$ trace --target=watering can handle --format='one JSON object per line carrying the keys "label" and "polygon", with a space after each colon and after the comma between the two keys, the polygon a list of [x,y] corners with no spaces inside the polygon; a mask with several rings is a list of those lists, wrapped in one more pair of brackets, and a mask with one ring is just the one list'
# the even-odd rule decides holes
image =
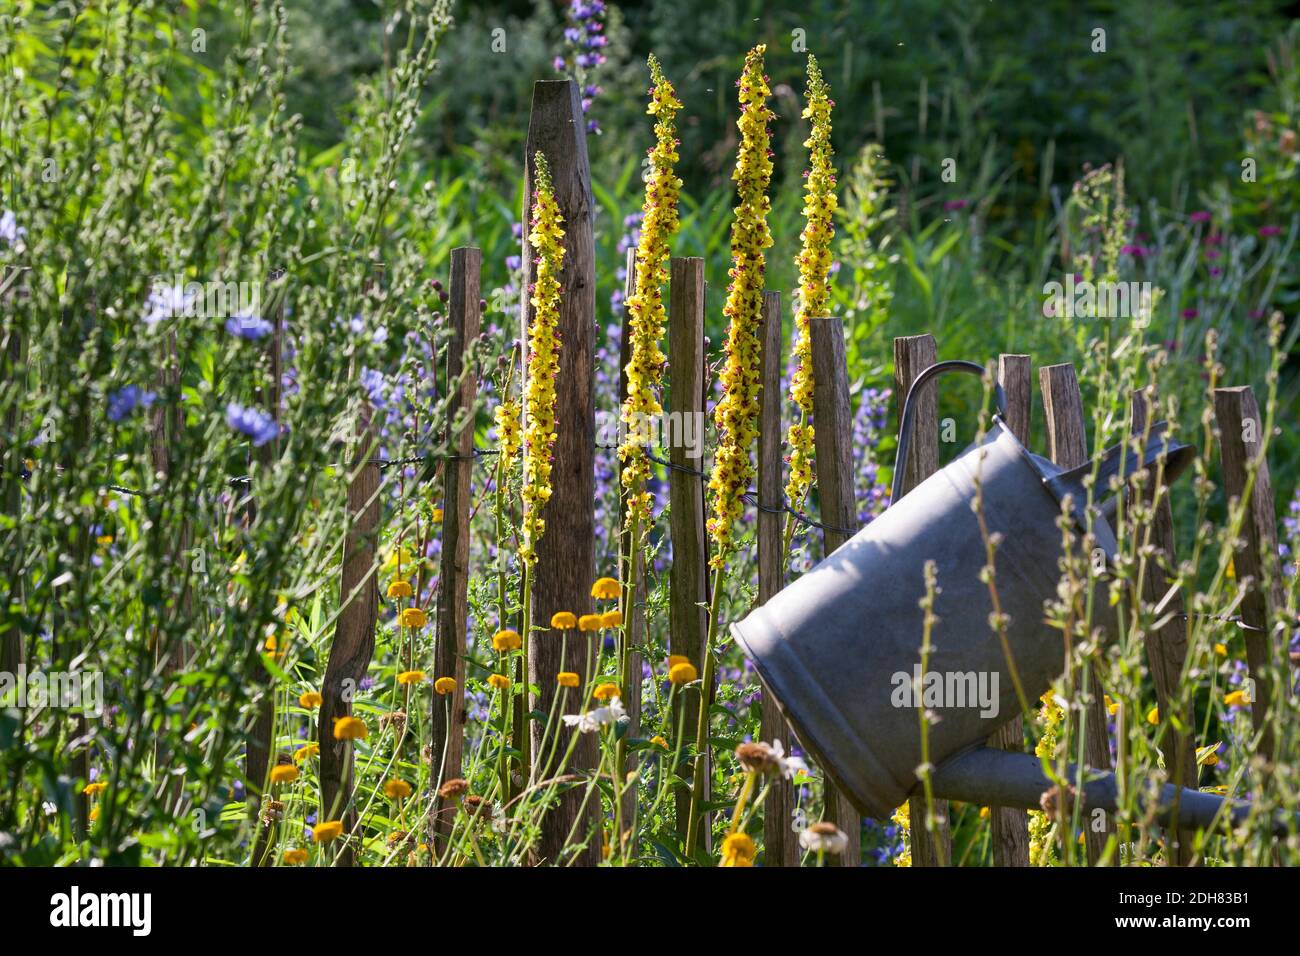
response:
{"label": "watering can handle", "polygon": [[[896,503],[902,496],[902,486],[906,470],[915,408],[919,400],[919,390],[933,378],[951,371],[961,371],[987,378],[988,371],[985,367],[974,362],[962,360],[948,360],[933,364],[922,371],[912,383],[905,398],[900,425],[896,462],[890,501]],[[995,381],[994,386],[998,415],[1004,419],[1006,415],[1006,397],[1001,385]]]}

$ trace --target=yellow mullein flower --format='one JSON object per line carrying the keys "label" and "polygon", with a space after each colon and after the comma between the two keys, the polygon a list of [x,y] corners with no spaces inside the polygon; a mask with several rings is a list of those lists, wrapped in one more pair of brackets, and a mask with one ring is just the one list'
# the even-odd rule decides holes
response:
{"label": "yellow mullein flower", "polygon": [[492,644],[495,651],[504,653],[521,648],[521,637],[515,630],[499,630],[492,638]]}
{"label": "yellow mullein flower", "polygon": [[410,796],[412,792],[411,786],[407,781],[399,779],[389,779],[384,785],[384,793],[389,799],[398,800],[404,799]]}
{"label": "yellow mullein flower", "polygon": [[732,266],[724,313],[729,322],[725,366],[721,375],[723,394],[714,411],[719,441],[709,485],[714,498],[709,530],[717,546],[710,565],[722,569],[732,548],[734,523],[742,514],[741,495],[748,489],[753,473],[750,451],[756,440],[760,384],[759,337],[764,281],[765,249],[773,243],[766,218],[771,206],[767,193],[772,171],[767,123],[774,115],[765,104],[770,92],[763,70],[764,45],[760,44],[748,53],[739,86],[741,142],[733,178],[737,185],[738,201],[731,233]]}
{"label": "yellow mullein flower", "polygon": [[488,678],[488,684],[495,689],[504,690],[509,688],[510,684],[510,680],[503,675],[493,673]]}
{"label": "yellow mullein flower", "polygon": [[444,508],[436,507],[431,510],[431,519],[433,523],[442,523],[444,519]]}
{"label": "yellow mullein flower", "polygon": [[557,684],[562,687],[575,688],[579,686],[580,678],[578,674],[573,672],[561,672],[557,674]]}
{"label": "yellow mullein flower", "polygon": [[403,627],[414,629],[418,629],[424,627],[427,622],[427,615],[422,609],[415,607],[409,607],[402,610],[400,617],[400,622]]}
{"label": "yellow mullein flower", "polygon": [[591,596],[596,599],[603,600],[617,599],[620,595],[621,591],[621,586],[616,579],[609,577],[601,577],[592,585],[591,592]]}
{"label": "yellow mullein flower", "polygon": [[283,863],[287,865],[297,865],[307,861],[309,854],[307,850],[299,848],[285,850],[282,857]]}
{"label": "yellow mullein flower", "polygon": [[440,695],[445,695],[455,690],[457,686],[457,681],[453,678],[448,676],[438,677],[434,684],[435,691]]}
{"label": "yellow mullein flower", "polygon": [[411,670],[398,673],[396,677],[398,685],[408,685],[422,682],[426,680],[426,673],[421,670]]}
{"label": "yellow mullein flower", "polygon": [[629,428],[618,452],[622,464],[621,481],[627,494],[626,528],[643,527],[650,521],[653,496],[644,489],[651,470],[646,450],[651,438],[649,424],[663,412],[658,396],[665,356],[660,347],[667,318],[661,290],[668,277],[669,240],[678,227],[678,199],[682,182],[674,173],[678,144],[674,119],[682,104],[677,100],[672,84],[666,79],[655,56],[651,55],[648,61],[653,86],[647,113],[655,118],[655,144],[649,152],[649,169],[645,176],[644,213],[636,255],[634,292],[626,301],[631,352],[627,368],[627,393],[622,408],[622,420]]}
{"label": "yellow mullein flower", "polygon": [[368,728],[364,722],[358,718],[349,716],[335,718],[333,725],[333,735],[336,740],[348,740],[365,739],[368,735]]}
{"label": "yellow mullein flower", "polygon": [[504,460],[507,473],[512,469],[522,446],[522,439],[520,427],[520,403],[516,398],[508,397],[494,410],[494,419],[497,433],[498,447]]}
{"label": "yellow mullein flower", "polygon": [[299,769],[291,764],[279,764],[271,768],[270,773],[270,779],[272,783],[290,783],[296,780],[299,776]]}
{"label": "yellow mullein flower", "polygon": [[343,825],[341,821],[329,821],[316,824],[312,829],[313,840],[318,843],[328,843],[342,835]]}
{"label": "yellow mullein flower", "polygon": [[803,144],[809,151],[809,166],[805,178],[804,228],[800,235],[802,247],[796,259],[800,277],[798,304],[795,312],[796,338],[794,349],[796,365],[791,382],[791,398],[799,410],[799,421],[789,427],[787,438],[790,449],[790,475],[786,490],[788,501],[802,502],[813,482],[814,427],[808,421],[812,414],[814,389],[809,318],[828,315],[830,291],[831,244],[834,236],[833,213],[837,206],[836,179],[832,163],[831,126],[832,100],[815,58],[808,56],[806,102],[802,116],[810,121],[811,135]]}
{"label": "yellow mullein flower", "polygon": [[[1050,760],[1055,756],[1060,729],[1064,726],[1065,712],[1053,690],[1049,689],[1040,698],[1042,705],[1038,715],[1042,723],[1042,733],[1035,747],[1035,755],[1041,759]],[[1041,810],[1030,810],[1028,827],[1030,842],[1030,866],[1046,866],[1055,862],[1055,845],[1052,834],[1053,821]]]}
{"label": "yellow mullein flower", "polygon": [[401,599],[410,598],[413,592],[411,584],[407,581],[398,579],[391,582],[387,589],[387,594],[390,599]]}
{"label": "yellow mullein flower", "polygon": [[557,333],[561,293],[560,276],[565,253],[561,240],[564,235],[563,220],[554,196],[549,165],[539,150],[535,155],[536,174],[529,243],[537,253],[530,302],[535,311],[528,333],[527,370],[524,398],[525,413],[521,539],[519,557],[526,567],[536,562],[536,546],[546,529],[540,513],[551,496],[551,455],[556,436],[556,400],[555,379],[559,369],[560,341]]}
{"label": "yellow mullein flower", "polygon": [[551,628],[559,630],[567,630],[576,628],[578,623],[577,617],[572,612],[564,611],[554,613],[551,620]]}
{"label": "yellow mullein flower", "polygon": [[320,707],[323,702],[323,697],[318,691],[307,691],[300,695],[299,702],[301,706],[308,709],[312,709]]}
{"label": "yellow mullein flower", "polygon": [[300,747],[293,753],[293,760],[300,763],[309,758],[319,754],[319,743],[311,742]]}

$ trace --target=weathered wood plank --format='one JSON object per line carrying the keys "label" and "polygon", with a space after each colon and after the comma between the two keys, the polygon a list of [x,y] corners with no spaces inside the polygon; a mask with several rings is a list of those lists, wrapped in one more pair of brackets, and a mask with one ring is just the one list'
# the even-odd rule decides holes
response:
{"label": "weathered wood plank", "polygon": [[[523,222],[528,222],[536,175],[534,155],[540,150],[551,167],[556,202],[563,218],[565,256],[561,278],[559,370],[555,377],[557,415],[551,497],[545,509],[546,530],[539,543],[533,577],[532,616],[535,621],[547,623],[558,610],[584,614],[591,606],[590,589],[596,574],[594,551],[595,519],[593,352],[595,317],[594,205],[584,123],[577,84],[570,80],[535,82],[525,153],[525,190]],[[581,787],[561,792],[558,805],[544,816],[537,850],[540,861],[556,862],[583,803]],[[540,691],[531,704],[532,709],[549,714],[556,690],[555,675],[560,669],[561,642],[529,640],[529,679]],[[579,827],[577,841],[586,841],[578,862],[595,865],[601,856],[597,800],[588,801],[588,819]],[[573,754],[570,769],[596,767],[596,742],[593,735],[581,735]],[[569,650],[566,668],[584,674],[591,648],[585,640]],[[524,236],[524,289],[533,283],[533,253]],[[521,340],[527,342],[534,309],[524,295]],[[540,752],[543,723],[531,722],[532,751]],[[560,752],[564,752],[570,731],[561,731]]]}
{"label": "weathered wood plank", "polygon": [[[854,490],[851,446],[852,423],[843,324],[839,318],[810,316],[809,321],[813,379],[814,461],[823,534],[825,554],[830,554],[848,541],[859,525]],[[849,800],[827,779],[825,783],[826,804],[825,816],[842,830],[849,840],[845,851],[832,861],[838,866],[855,867],[861,863],[861,818]]]}
{"label": "weathered wood plank", "polygon": [[[932,383],[919,396],[911,437],[911,453],[909,461],[895,465],[905,469],[903,488],[904,495],[938,469],[938,434],[937,389]],[[909,799],[911,855],[913,867],[937,866],[952,859],[948,801],[935,799],[933,805],[939,828],[933,838],[925,826],[927,809],[923,794]],[[922,371],[937,361],[937,347],[933,336],[927,333],[919,336],[897,337],[894,341],[894,397],[900,425],[904,403],[912,384]]]}

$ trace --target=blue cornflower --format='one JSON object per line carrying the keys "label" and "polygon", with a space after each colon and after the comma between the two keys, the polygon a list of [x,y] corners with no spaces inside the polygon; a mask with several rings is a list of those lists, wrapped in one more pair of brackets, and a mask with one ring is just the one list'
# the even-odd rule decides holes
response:
{"label": "blue cornflower", "polygon": [[279,427],[270,415],[258,408],[243,406],[232,401],[227,407],[227,422],[230,427],[250,437],[255,447],[259,447],[277,437],[279,433]]}
{"label": "blue cornflower", "polygon": [[274,326],[268,321],[260,316],[248,315],[238,315],[228,318],[225,324],[226,331],[233,336],[249,340],[259,340],[274,331]]}
{"label": "blue cornflower", "polygon": [[136,385],[129,385],[109,394],[107,415],[110,421],[119,422],[133,412],[138,407],[148,409],[156,399],[156,393],[142,389]]}

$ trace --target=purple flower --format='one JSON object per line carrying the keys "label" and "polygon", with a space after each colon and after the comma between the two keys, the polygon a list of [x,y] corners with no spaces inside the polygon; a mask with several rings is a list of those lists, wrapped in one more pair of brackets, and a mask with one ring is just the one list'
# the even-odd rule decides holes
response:
{"label": "purple flower", "polygon": [[146,302],[146,310],[142,317],[146,325],[152,328],[164,319],[185,313],[196,297],[182,285],[163,286],[155,284]]}
{"label": "purple flower", "polygon": [[1192,308],[1186,308],[1180,314],[1183,319],[1193,319],[1197,318],[1199,314],[1199,310]]}
{"label": "purple flower", "polygon": [[246,407],[234,402],[227,404],[227,423],[233,429],[251,438],[255,447],[260,447],[278,436],[279,427],[271,416],[260,409],[253,407]]}
{"label": "purple flower", "polygon": [[142,389],[136,385],[129,385],[109,394],[107,415],[110,421],[118,422],[128,416],[138,407],[149,408],[156,399],[156,393]]}
{"label": "purple flower", "polygon": [[957,211],[965,208],[968,204],[968,200],[962,199],[955,200],[950,200],[945,202],[943,207],[945,211]]}
{"label": "purple flower", "polygon": [[1282,230],[1280,226],[1272,225],[1261,227],[1258,231],[1258,235],[1265,238],[1274,237],[1281,235]]}
{"label": "purple flower", "polygon": [[275,329],[271,323],[259,316],[247,315],[238,315],[228,318],[225,324],[225,328],[228,333],[237,337],[252,341],[258,340],[271,333]]}
{"label": "purple flower", "polygon": [[21,238],[26,235],[27,229],[18,226],[15,214],[11,210],[5,209],[0,214],[0,239],[10,246],[17,246]]}
{"label": "purple flower", "polygon": [[1193,223],[1209,223],[1212,219],[1212,214],[1207,211],[1202,210],[1192,212],[1189,216],[1189,221]]}

